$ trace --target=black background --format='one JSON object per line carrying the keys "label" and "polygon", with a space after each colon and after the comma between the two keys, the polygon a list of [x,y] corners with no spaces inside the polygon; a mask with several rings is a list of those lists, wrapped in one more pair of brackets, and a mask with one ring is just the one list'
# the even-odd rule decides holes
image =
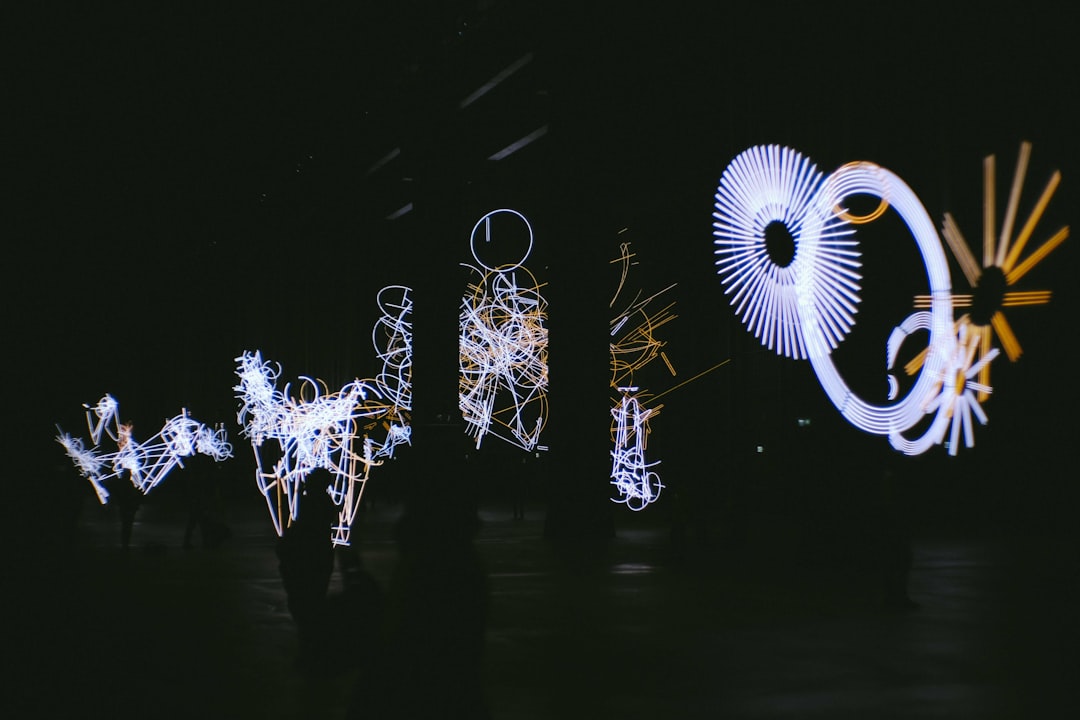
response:
{"label": "black background", "polygon": [[[1075,117],[1077,65],[1067,4],[918,3],[869,8],[865,3],[764,3],[719,9],[495,3],[358,3],[334,10],[246,8],[39,9],[15,23],[7,135],[9,196],[4,313],[11,445],[56,454],[54,423],[81,435],[82,405],[112,392],[125,417],[148,429],[185,407],[204,422],[225,421],[236,440],[233,357],[253,348],[282,363],[286,379],[309,373],[337,384],[375,370],[369,339],[376,290],[385,284],[443,282],[458,271],[437,258],[466,253],[468,229],[483,212],[511,203],[535,221],[538,264],[552,280],[578,257],[614,257],[619,240],[630,240],[641,261],[639,284],[648,291],[676,283],[679,319],[664,338],[683,379],[730,357],[730,364],[671,396],[653,437],[672,467],[702,464],[705,447],[744,463],[759,443],[826,466],[894,455],[886,440],[854,431],[829,405],[808,366],[762,351],[728,306],[712,267],[711,198],[726,163],[749,145],[771,143],[793,146],[827,171],[851,160],[867,159],[889,168],[912,186],[936,224],[950,211],[974,243],[981,235],[982,157],[997,154],[1000,213],[1020,140],[1034,143],[1022,213],[1055,168],[1065,177],[1032,242],[1069,223],[1077,206]],[[1025,279],[1023,289],[1052,289],[1053,303],[1008,314],[1025,352],[1019,363],[995,360],[989,425],[976,433],[976,448],[950,460],[939,447],[918,465],[935,477],[1029,498],[1035,514],[1056,503],[1071,450],[1077,394],[1072,372],[1076,242],[1070,239]],[[866,230],[863,303],[855,332],[836,358],[854,387],[884,394],[884,339],[910,296],[926,288],[913,240],[885,229]],[[392,192],[365,178],[365,171],[399,141],[426,198],[441,197],[446,229],[438,238],[384,220]],[[536,53],[519,84],[459,112],[453,104],[524,51]],[[501,123],[508,118],[550,125],[546,137],[496,165],[487,156],[518,136]],[[814,435],[791,436],[797,416],[813,417]],[[645,378],[657,393],[675,381],[662,372]],[[431,253],[432,243],[459,243],[460,250]],[[552,326],[573,312],[552,304]],[[965,286],[954,263],[953,286]]]}

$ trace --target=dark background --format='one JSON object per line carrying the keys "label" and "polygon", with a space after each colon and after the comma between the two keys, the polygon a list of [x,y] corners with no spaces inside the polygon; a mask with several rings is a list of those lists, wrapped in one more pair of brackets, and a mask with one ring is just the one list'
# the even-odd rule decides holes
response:
{"label": "dark background", "polygon": [[[852,429],[829,404],[809,367],[763,350],[729,309],[712,267],[711,196],[728,161],[753,144],[789,144],[826,171],[861,158],[887,167],[912,186],[936,224],[949,210],[972,241],[981,237],[982,157],[997,154],[1000,213],[1021,140],[1034,143],[1021,214],[1055,168],[1065,177],[1031,243],[1072,221],[1077,197],[1075,30],[1066,4],[909,3],[890,11],[860,3],[757,3],[715,9],[474,1],[362,3],[331,9],[252,7],[39,10],[15,23],[7,133],[9,197],[4,313],[11,450],[26,477],[58,458],[54,424],[83,436],[82,406],[112,392],[124,416],[148,431],[184,407],[203,422],[226,421],[244,467],[249,461],[235,423],[233,357],[254,348],[283,365],[285,380],[312,374],[334,385],[375,372],[370,333],[378,287],[397,282],[452,297],[473,222],[493,208],[511,206],[532,219],[538,240],[530,264],[551,287],[552,453],[569,432],[606,438],[607,412],[577,412],[578,396],[599,397],[606,374],[606,263],[628,239],[641,263],[630,280],[649,292],[676,282],[677,321],[665,329],[666,350],[681,374],[674,380],[660,366],[639,380],[656,392],[730,357],[731,363],[667,397],[650,445],[667,466],[669,487],[700,481],[721,465],[737,476],[759,471],[759,444],[792,503],[823,472],[875,473],[880,463],[901,461],[885,440]],[[906,464],[913,482],[927,482],[926,506],[949,501],[961,511],[978,499],[1020,523],[1071,517],[1077,495],[1069,483],[1077,392],[1072,376],[1076,241],[1071,238],[1023,281],[1023,289],[1053,289],[1052,304],[1007,313],[1025,352],[1018,364],[995,360],[989,425],[976,430],[976,447],[950,459],[940,447]],[[835,357],[846,378],[869,399],[884,400],[884,339],[926,284],[913,240],[886,227],[865,229],[863,298],[855,331]],[[488,95],[460,110],[459,101],[527,51],[534,59]],[[503,161],[488,157],[541,125],[548,134]],[[394,147],[402,154],[377,172],[368,171]],[[385,218],[409,201],[417,210],[394,221]],[[812,418],[810,430],[795,431],[797,417]],[[966,285],[954,263],[954,287]]]}

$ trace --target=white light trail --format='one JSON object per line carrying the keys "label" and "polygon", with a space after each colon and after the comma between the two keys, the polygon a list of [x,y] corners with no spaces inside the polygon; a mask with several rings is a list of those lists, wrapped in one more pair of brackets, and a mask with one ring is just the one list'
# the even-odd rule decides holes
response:
{"label": "white light trail", "polygon": [[[924,404],[924,414],[934,414],[932,423],[922,436],[911,441],[899,432],[890,433],[889,438],[894,448],[909,455],[920,454],[944,441],[946,431],[950,429],[949,454],[955,456],[959,448],[959,435],[963,431],[966,448],[974,447],[974,419],[985,425],[988,420],[979,400],[979,396],[988,396],[993,389],[976,378],[1000,352],[994,347],[976,361],[975,356],[982,342],[981,335],[985,330],[972,324],[967,315],[957,322],[957,339],[950,356],[946,358],[934,380],[934,391]],[[888,364],[893,367],[899,346],[907,335],[918,329],[929,329],[931,321],[928,313],[918,312],[909,317],[890,337]]]}
{"label": "white light trail", "polygon": [[[490,434],[528,451],[545,448],[538,443],[547,417],[547,304],[540,292],[542,286],[523,265],[532,248],[533,231],[526,218],[515,210],[499,209],[487,214],[476,223],[470,237],[472,253],[479,267],[471,267],[481,278],[472,284],[462,302],[459,318],[459,406],[466,424],[466,431],[480,448],[485,435]],[[520,219],[528,230],[528,247],[519,261],[509,264],[485,264],[477,250],[477,241],[492,242],[491,219],[498,214],[510,214]]]}
{"label": "white light trail", "polygon": [[392,458],[396,447],[410,444],[411,430],[409,414],[412,409],[411,375],[412,371],[412,332],[411,315],[413,307],[410,287],[393,285],[382,288],[376,298],[381,313],[372,331],[372,341],[378,358],[384,365],[374,380],[387,408],[364,429],[373,430],[375,425],[381,424],[386,433],[385,438],[381,443],[372,442],[373,458]]}
{"label": "white light trail", "polygon": [[[338,523],[330,530],[334,545],[348,545],[350,531],[370,469],[382,462],[376,454],[385,447],[365,435],[357,446],[358,421],[386,417],[392,406],[382,401],[376,383],[354,380],[335,393],[329,393],[323,381],[303,377],[299,399],[292,396],[288,385],[280,391],[275,387],[281,368],[262,360],[260,351],[244,353],[236,359],[240,384],[234,387],[241,405],[236,419],[251,442],[256,464],[256,482],[266,500],[277,534],[283,534],[286,524],[298,517],[304,481],[311,472],[321,468],[330,472],[334,480],[326,490],[339,510]],[[261,449],[268,440],[277,442],[277,461],[265,468]],[[407,440],[407,432],[399,430],[392,443]]]}
{"label": "white light trail", "polygon": [[[794,358],[808,358],[830,400],[850,423],[867,432],[894,437],[918,424],[935,395],[948,359],[954,356],[957,339],[953,326],[950,276],[942,244],[925,209],[908,186],[892,172],[868,162],[847,163],[823,180],[811,163],[793,150],[771,146],[747,149],[724,171],[716,197],[715,227],[719,275],[747,325],[766,346]],[[868,404],[849,389],[832,362],[831,353],[853,324],[859,277],[857,255],[848,223],[868,222],[881,215],[886,205],[896,211],[912,233],[925,264],[930,288],[930,353],[914,387],[900,401],[883,406]],[[776,220],[785,224],[796,242],[794,259],[782,268],[771,261],[765,247],[765,227]],[[864,218],[853,218],[844,207],[845,200],[852,195],[866,195],[880,199],[879,210]]]}
{"label": "white light trail", "polygon": [[[634,383],[634,373],[662,357],[671,374],[676,373],[662,350],[665,343],[654,335],[655,331],[676,317],[672,312],[673,302],[656,311],[649,307],[652,302],[675,286],[671,286],[644,298],[640,290],[610,321],[611,387],[620,394],[613,401],[611,433],[613,442],[611,481],[619,495],[613,501],[625,504],[633,510],[640,510],[658,498],[662,486],[658,475],[653,469],[660,461],[647,462],[645,455],[650,418],[657,416],[662,406],[647,408],[640,402],[644,394]],[[629,243],[620,243],[620,255],[611,264],[619,264],[619,283],[608,307],[614,307],[625,287],[633,257]]]}
{"label": "white light trail", "polygon": [[530,144],[547,133],[548,129],[548,125],[544,125],[490,156],[488,159],[494,161],[499,161],[509,156]]}
{"label": "white light trail", "polygon": [[465,108],[493,89],[516,72],[533,60],[533,53],[529,52],[522,56],[498,73],[459,103],[459,109]]}
{"label": "white light trail", "polygon": [[612,501],[624,504],[632,510],[639,511],[657,499],[663,487],[657,473],[651,469],[659,462],[647,463],[645,456],[649,426],[649,419],[655,412],[643,407],[634,394],[639,389],[630,385],[618,388],[622,398],[612,410],[614,435],[614,448],[611,452],[612,460],[611,480],[619,496]]}
{"label": "white light trail", "polygon": [[[849,225],[822,201],[823,180],[815,165],[792,149],[775,146],[756,146],[737,156],[723,173],[715,198],[714,229],[718,271],[731,302],[751,332],[768,348],[793,359],[807,358],[806,324],[800,319],[808,305],[818,319],[821,338],[829,349],[836,347],[854,323],[859,287],[859,254]],[[775,222],[782,223],[795,241],[795,255],[786,267],[773,262],[766,247],[766,227]]]}
{"label": "white light trail", "polygon": [[[56,438],[81,474],[90,481],[100,502],[106,505],[109,495],[103,483],[128,471],[131,482],[145,495],[155,487],[176,467],[183,467],[183,458],[200,453],[220,462],[232,457],[232,449],[223,425],[213,429],[191,418],[186,409],[176,416],[166,421],[162,429],[142,444],[134,439],[131,426],[118,421],[118,402],[108,393],[93,408],[87,407],[87,425],[95,447],[87,448],[81,439],[73,438],[58,427],[60,433]],[[106,435],[116,443],[117,451],[103,454],[99,448],[102,437]]]}

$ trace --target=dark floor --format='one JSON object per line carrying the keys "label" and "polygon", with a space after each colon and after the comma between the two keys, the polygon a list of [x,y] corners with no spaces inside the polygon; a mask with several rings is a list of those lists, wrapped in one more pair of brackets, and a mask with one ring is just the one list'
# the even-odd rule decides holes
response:
{"label": "dark floor", "polygon": [[[1080,573],[1074,546],[1034,532],[993,538],[991,532],[918,532],[909,589],[919,608],[905,611],[882,608],[873,566],[864,555],[807,545],[781,518],[754,516],[738,546],[691,535],[677,544],[663,515],[618,513],[616,538],[602,545],[560,551],[541,538],[543,507],[529,506],[525,521],[512,521],[510,507],[494,502],[482,507],[475,546],[486,566],[490,605],[486,626],[484,696],[492,718],[1005,718],[1075,717],[1080,708]],[[111,509],[85,503],[72,541],[53,540],[43,526],[41,542],[18,545],[4,593],[13,604],[4,633],[4,717],[164,717],[341,718],[354,693],[376,694],[383,690],[354,667],[311,674],[296,667],[297,637],[279,576],[270,521],[253,490],[253,500],[233,499],[226,510],[232,536],[217,548],[182,549],[185,515],[167,505],[148,504],[139,512],[130,553],[120,551],[117,519]],[[399,558],[393,530],[401,506],[385,502],[363,513],[355,539],[365,567],[382,588],[389,584]],[[342,592],[336,573],[330,593]]]}

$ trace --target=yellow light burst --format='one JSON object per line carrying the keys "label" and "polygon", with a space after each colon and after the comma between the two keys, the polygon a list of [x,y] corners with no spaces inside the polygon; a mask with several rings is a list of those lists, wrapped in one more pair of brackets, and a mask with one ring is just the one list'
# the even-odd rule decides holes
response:
{"label": "yellow light burst", "polygon": [[[946,212],[942,228],[942,234],[972,291],[976,291],[987,270],[994,268],[1003,276],[1005,288],[1011,288],[1064,241],[1069,235],[1069,226],[1064,226],[1024,259],[1020,259],[1061,180],[1060,171],[1054,171],[1020,230],[1014,236],[1013,232],[1031,152],[1031,143],[1021,142],[1015,171],[1000,232],[995,234],[996,212],[995,198],[996,176],[996,160],[993,154],[983,160],[983,249],[981,266],[952,215]],[[1006,289],[987,324],[979,326],[979,359],[989,354],[995,336],[1012,363],[1022,355],[1022,348],[1002,309],[1007,308],[1047,304],[1052,294],[1047,290],[1025,291]],[[960,308],[972,307],[975,302],[975,292],[952,294],[953,306]],[[925,356],[924,352],[907,364],[904,368],[909,375],[918,372]],[[979,383],[984,386],[990,385],[990,364],[986,363],[980,372]],[[915,298],[915,308],[930,308],[930,295],[920,295]],[[989,397],[989,393],[980,389],[978,399],[981,403]]]}

